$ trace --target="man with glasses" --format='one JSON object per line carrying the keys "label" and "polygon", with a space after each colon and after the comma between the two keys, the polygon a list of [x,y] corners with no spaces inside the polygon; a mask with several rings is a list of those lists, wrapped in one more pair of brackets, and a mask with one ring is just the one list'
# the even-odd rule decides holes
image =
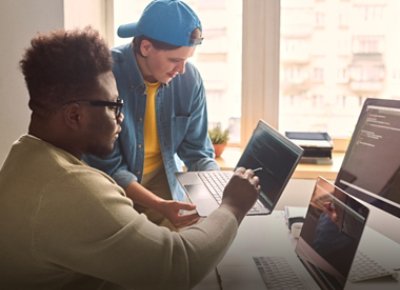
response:
{"label": "man with glasses", "polygon": [[114,63],[113,71],[116,78],[119,95],[127,105],[124,109],[125,120],[122,133],[112,154],[104,159],[89,156],[85,159],[89,164],[110,174],[125,190],[127,194],[134,202],[137,209],[145,213],[153,222],[173,228],[186,226],[199,220],[197,214],[179,214],[184,210],[193,210],[196,206],[183,202],[185,198],[184,192],[177,183],[175,173],[182,170],[181,160],[189,171],[216,170],[220,169],[213,158],[214,151],[208,136],[208,124],[205,92],[200,74],[188,60],[194,53],[196,48],[202,41],[202,26],[196,13],[186,4],[179,0],[154,0],[145,8],[138,22],[119,26],[118,35],[125,38],[135,37],[131,43],[114,48],[112,52]]}
{"label": "man with glasses", "polygon": [[116,84],[111,70],[112,64],[110,50],[95,30],[87,28],[83,30],[66,31],[62,30],[36,36],[20,62],[29,93],[29,106],[32,111],[29,132],[14,143],[0,172],[0,289],[188,289],[201,280],[219,261],[232,241],[242,219],[257,199],[259,190],[258,179],[251,170],[238,169],[226,189],[221,207],[201,222],[176,232],[157,226],[135,210],[131,200],[127,198],[123,189],[108,175],[83,163],[80,159],[83,154],[92,154],[99,156],[110,154],[121,131],[121,125],[124,117],[120,110],[125,104],[119,99]]}

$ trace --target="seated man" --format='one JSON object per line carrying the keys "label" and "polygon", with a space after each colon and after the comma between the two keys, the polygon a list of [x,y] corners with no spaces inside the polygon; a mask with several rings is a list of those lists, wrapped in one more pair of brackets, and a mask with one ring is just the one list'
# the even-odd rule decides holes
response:
{"label": "seated man", "polygon": [[105,155],[110,153],[121,129],[123,102],[119,99],[115,82],[111,69],[112,63],[109,49],[96,31],[88,27],[83,30],[61,31],[35,36],[20,62],[29,92],[29,106],[32,112],[28,133],[14,143],[0,172],[0,247],[1,251],[0,268],[0,289],[187,289],[199,282],[220,260],[233,240],[241,220],[257,199],[259,192],[258,180],[252,171],[239,168],[225,190],[222,205],[209,217],[196,224],[176,232],[155,225],[144,216],[135,211],[122,188],[108,175],[83,163],[80,159],[83,154]]}

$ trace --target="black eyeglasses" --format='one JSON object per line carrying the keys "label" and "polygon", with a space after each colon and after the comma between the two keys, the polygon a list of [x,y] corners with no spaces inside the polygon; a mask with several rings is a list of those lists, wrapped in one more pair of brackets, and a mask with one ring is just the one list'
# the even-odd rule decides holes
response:
{"label": "black eyeglasses", "polygon": [[118,98],[117,99],[115,102],[111,101],[97,100],[73,100],[68,102],[63,105],[66,105],[72,103],[86,103],[92,106],[101,107],[109,107],[114,109],[115,111],[115,116],[117,120],[121,115],[122,108],[124,103],[122,99]]}

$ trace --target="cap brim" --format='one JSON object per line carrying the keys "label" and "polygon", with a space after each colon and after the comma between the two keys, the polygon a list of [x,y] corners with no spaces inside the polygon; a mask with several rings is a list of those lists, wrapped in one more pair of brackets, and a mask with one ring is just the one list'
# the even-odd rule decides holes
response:
{"label": "cap brim", "polygon": [[128,38],[136,36],[136,32],[137,22],[133,23],[131,23],[119,26],[117,31],[117,35],[122,38]]}

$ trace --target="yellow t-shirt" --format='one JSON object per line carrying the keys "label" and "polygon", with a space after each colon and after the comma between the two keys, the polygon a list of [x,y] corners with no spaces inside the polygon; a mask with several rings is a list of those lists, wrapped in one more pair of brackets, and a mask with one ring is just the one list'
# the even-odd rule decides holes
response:
{"label": "yellow t-shirt", "polygon": [[159,143],[157,126],[155,102],[158,88],[159,88],[160,84],[159,82],[153,83],[145,82],[146,86],[147,99],[146,100],[146,107],[144,125],[144,164],[143,173],[146,174],[151,172],[161,167],[162,165],[162,160],[160,147]]}

